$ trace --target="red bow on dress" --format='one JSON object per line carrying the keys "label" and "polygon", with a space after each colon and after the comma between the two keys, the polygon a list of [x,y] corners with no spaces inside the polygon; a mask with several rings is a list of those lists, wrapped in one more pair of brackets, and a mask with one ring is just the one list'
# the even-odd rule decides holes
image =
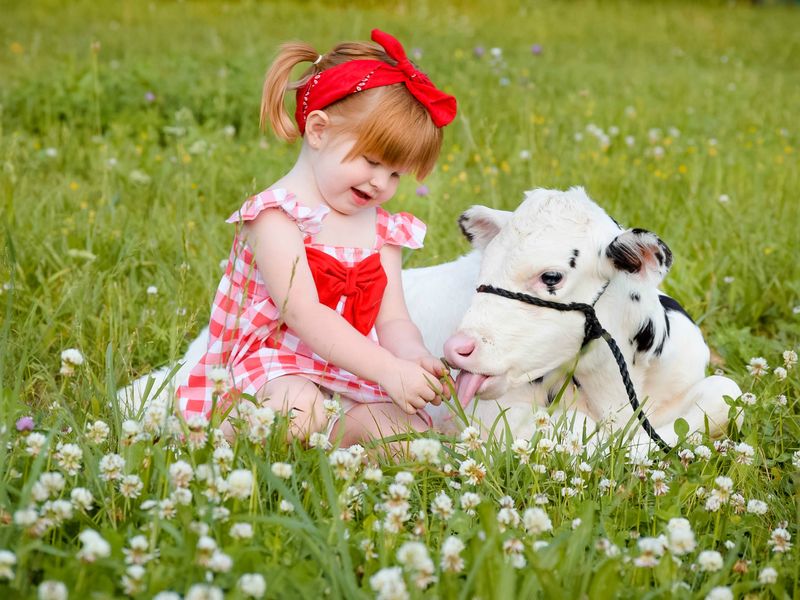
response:
{"label": "red bow on dress", "polygon": [[439,90],[424,73],[418,71],[408,59],[400,42],[392,36],[375,28],[372,32],[372,40],[380,44],[389,56],[397,62],[396,66],[377,60],[366,59],[349,61],[329,68],[311,77],[307,83],[297,91],[297,106],[295,116],[300,132],[304,133],[307,114],[315,110],[320,110],[348,95],[372,88],[400,83],[404,83],[412,95],[426,108],[437,127],[443,127],[455,118],[457,107],[455,98]]}
{"label": "red bow on dress", "polygon": [[352,326],[364,335],[368,334],[375,324],[387,282],[387,278],[381,264],[379,254],[374,254],[351,267],[347,267],[331,255],[311,247],[306,247],[307,260],[316,285],[320,302],[335,310],[342,296],[346,297],[342,315]]}

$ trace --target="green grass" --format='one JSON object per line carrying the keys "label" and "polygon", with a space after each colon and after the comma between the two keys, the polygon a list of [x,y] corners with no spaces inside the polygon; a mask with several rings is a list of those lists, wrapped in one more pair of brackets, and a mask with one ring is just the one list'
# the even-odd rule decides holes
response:
{"label": "green grass", "polygon": [[[405,576],[414,597],[703,597],[716,585],[778,598],[800,596],[797,549],[775,554],[766,541],[784,519],[796,543],[800,476],[790,457],[800,447],[797,368],[782,382],[770,372],[800,340],[800,227],[798,151],[800,12],[792,5],[663,2],[481,3],[455,2],[348,3],[74,2],[6,2],[0,26],[0,213],[3,229],[0,316],[0,547],[16,552],[15,578],[0,585],[3,597],[32,597],[41,579],[63,579],[77,597],[122,595],[123,547],[143,530],[161,556],[146,566],[146,598],[166,588],[184,593],[207,572],[196,564],[194,521],[202,520],[235,565],[215,579],[227,591],[243,572],[260,572],[267,578],[267,596],[371,597],[370,575],[398,563],[397,549],[412,536],[418,510],[426,509],[419,538],[430,549],[439,578],[423,591]],[[472,203],[513,210],[527,188],[581,185],[621,223],[654,230],[672,247],[677,261],[664,286],[697,318],[721,368],[759,398],[732,437],[757,449],[753,465],[738,464],[731,453],[684,466],[672,456],[663,467],[671,489],[662,497],[617,453],[588,459],[585,490],[567,499],[551,472],[577,476],[574,460],[564,454],[531,458],[548,466],[543,475],[497,447],[468,452],[489,467],[485,482],[453,490],[444,463],[458,466],[465,453],[447,448],[440,465],[383,464],[384,479],[365,483],[363,508],[342,523],[337,498],[346,485],[363,483],[363,470],[344,481],[333,476],[325,453],[283,447],[275,435],[266,449],[244,441],[236,445],[236,465],[257,474],[256,494],[248,501],[222,501],[232,513],[226,524],[205,511],[204,483],[192,482],[195,501],[170,520],[154,518],[140,507],[144,500],[168,497],[167,466],[179,458],[198,466],[210,460],[210,448],[190,451],[168,437],[121,446],[121,417],[107,406],[115,387],[179,356],[204,324],[232,234],[224,220],[248,194],[268,186],[292,165],[297,151],[256,129],[262,76],[280,41],[296,38],[312,42],[322,51],[343,39],[365,39],[376,25],[397,35],[436,82],[459,98],[459,117],[446,131],[445,147],[424,199],[415,195],[416,181],[406,181],[388,208],[413,211],[430,225],[425,249],[407,256],[410,267],[450,260],[466,250],[454,221]],[[85,466],[59,495],[79,485],[93,490],[96,506],[35,538],[11,522],[14,512],[27,506],[38,474],[59,469],[51,453],[29,457],[13,423],[31,413],[53,449],[58,442],[80,444]],[[655,569],[634,566],[639,551],[633,534],[657,537],[677,515],[690,519],[698,545],[676,565],[667,551]],[[521,515],[537,493],[546,494],[554,531],[537,536],[550,545],[535,551],[531,534],[497,525],[498,499],[509,494]],[[375,510],[396,471],[412,471],[410,519],[400,534],[378,534],[372,527],[384,517]],[[768,501],[768,513],[707,512],[696,488],[713,489],[716,476],[729,476],[743,498]],[[137,500],[126,500],[98,475],[98,461],[104,452],[119,452],[146,486]],[[91,526],[111,542],[111,556],[91,566],[77,560],[77,533]],[[450,533],[465,541],[463,574],[440,572],[438,549]],[[455,515],[446,523],[430,515],[430,502],[442,489],[456,500]],[[71,379],[59,375],[61,350],[80,348],[87,361]],[[713,574],[691,569],[700,550],[719,550],[725,566]],[[94,419],[108,421],[112,439],[95,447],[80,432]],[[526,566],[517,570],[503,555],[502,544],[512,537],[523,541]],[[484,499],[473,517],[458,508],[458,496],[469,489]],[[249,521],[257,534],[239,543],[228,535],[230,522]],[[753,355],[766,357],[772,369],[758,380],[744,368]],[[294,463],[294,475],[286,482],[272,475],[268,465],[279,460]],[[757,574],[769,564],[778,570],[778,584],[761,586]],[[606,537],[622,550],[608,557],[595,544]],[[609,136],[607,148],[587,129],[592,123]],[[365,560],[361,541],[372,540],[377,558]],[[295,503],[294,514],[277,511],[281,498]],[[617,480],[608,492],[598,486],[602,478]]]}

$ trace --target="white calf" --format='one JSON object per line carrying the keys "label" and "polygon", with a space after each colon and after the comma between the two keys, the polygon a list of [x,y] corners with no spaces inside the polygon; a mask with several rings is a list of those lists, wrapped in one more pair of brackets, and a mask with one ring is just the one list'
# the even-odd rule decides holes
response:
{"label": "white calf", "polygon": [[[657,287],[671,266],[672,256],[668,247],[654,234],[640,229],[624,230],[585,194],[581,187],[564,192],[541,189],[526,193],[526,199],[513,213],[476,206],[463,213],[459,224],[473,245],[484,250],[478,282],[564,304],[578,302],[593,305],[600,322],[619,344],[644,411],[660,436],[670,445],[678,439],[672,427],[677,418],[686,419],[691,430],[704,430],[706,419],[712,436],[721,434],[727,425],[729,408],[723,397],[738,397],[741,393],[734,381],[720,376],[705,377],[709,353],[700,331],[676,301],[660,292]],[[456,387],[462,404],[478,394],[477,414],[488,427],[503,409],[514,436],[528,438],[534,430],[533,411],[549,402],[562,382],[571,382],[562,401],[577,430],[625,426],[633,414],[615,361],[604,340],[595,340],[582,349],[585,317],[579,312],[562,312],[487,293],[477,293],[456,332],[445,344],[445,356],[453,366],[462,370]],[[634,423],[639,442],[646,443],[647,435]]]}

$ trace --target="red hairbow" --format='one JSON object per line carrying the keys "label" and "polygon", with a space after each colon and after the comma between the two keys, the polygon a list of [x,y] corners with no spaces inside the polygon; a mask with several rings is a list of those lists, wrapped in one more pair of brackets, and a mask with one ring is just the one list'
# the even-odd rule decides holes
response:
{"label": "red hairbow", "polygon": [[396,38],[375,28],[371,34],[371,39],[381,45],[389,56],[397,62],[396,66],[377,60],[366,59],[349,61],[327,69],[315,75],[301,88],[297,90],[297,105],[295,116],[300,132],[304,134],[307,115],[314,110],[320,110],[347,96],[367,89],[399,83],[404,83],[411,94],[426,108],[437,127],[443,127],[452,121],[456,114],[456,99],[438,89],[425,74],[417,70],[408,59],[402,46]]}

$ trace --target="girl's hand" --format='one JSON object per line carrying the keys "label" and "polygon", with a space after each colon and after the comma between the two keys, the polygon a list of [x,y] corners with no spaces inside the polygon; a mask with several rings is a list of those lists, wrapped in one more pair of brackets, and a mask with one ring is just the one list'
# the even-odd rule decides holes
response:
{"label": "girl's hand", "polygon": [[412,361],[399,359],[390,368],[386,370],[386,374],[377,382],[382,386],[393,401],[408,414],[414,414],[429,402],[440,403],[439,397],[443,392],[443,387],[435,374]]}
{"label": "girl's hand", "polygon": [[[442,396],[448,400],[450,397],[450,386],[447,385],[447,381],[454,385],[448,368],[441,359],[437,358],[430,354],[426,354],[413,359],[417,364],[436,377],[442,384]],[[437,395],[436,399],[431,402],[437,406],[441,404],[441,397]],[[446,378],[445,382],[442,382],[442,378]]]}

